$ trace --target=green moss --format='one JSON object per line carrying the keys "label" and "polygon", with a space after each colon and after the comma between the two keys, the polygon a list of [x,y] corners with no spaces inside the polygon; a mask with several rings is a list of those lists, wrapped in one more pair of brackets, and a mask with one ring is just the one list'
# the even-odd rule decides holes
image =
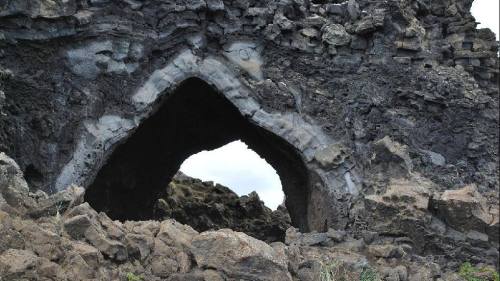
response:
{"label": "green moss", "polygon": [[127,276],[127,281],[143,281],[143,278],[140,276],[135,275],[134,273],[127,273],[126,278]]}
{"label": "green moss", "polygon": [[500,281],[500,278],[499,273],[490,267],[484,267],[480,268],[473,266],[470,262],[466,262],[461,265],[461,266],[459,270],[459,275],[467,281]]}

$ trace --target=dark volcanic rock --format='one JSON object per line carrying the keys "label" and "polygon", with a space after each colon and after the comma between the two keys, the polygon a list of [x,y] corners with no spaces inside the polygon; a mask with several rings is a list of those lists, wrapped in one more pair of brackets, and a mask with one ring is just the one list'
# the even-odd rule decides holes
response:
{"label": "dark volcanic rock", "polygon": [[247,196],[240,197],[228,188],[224,186],[210,182],[204,182],[184,175],[179,172],[161,195],[155,207],[155,218],[160,219],[172,218],[182,223],[187,224],[199,231],[215,230],[225,228],[229,228],[233,230],[243,232],[260,240],[269,242],[284,241],[286,231],[291,225],[290,218],[285,207],[279,205],[278,210],[273,211],[266,207],[254,191]]}
{"label": "dark volcanic rock", "polygon": [[[344,247],[359,250],[361,236],[374,232],[381,235],[379,243],[398,243],[406,251],[430,258],[420,260],[452,268],[465,261],[498,265],[499,129],[499,73],[498,44],[492,31],[479,28],[470,11],[473,0],[301,1],[130,0],[122,1],[100,0],[0,0],[0,150],[17,160],[15,165],[0,153],[0,177],[13,169],[17,176],[8,180],[0,178],[0,204],[7,215],[35,221],[76,209],[83,212],[80,199],[71,202],[69,198],[82,190],[69,188],[73,184],[84,187],[87,207],[106,212],[112,219],[145,220],[153,218],[154,205],[183,162],[190,155],[241,139],[273,166],[281,178],[291,223],[303,232],[327,233],[329,229],[344,231],[354,239],[342,242]],[[136,258],[149,251],[133,237],[128,245],[120,235],[106,235],[108,229],[92,225],[93,234],[68,225],[71,235],[87,237],[100,254],[121,261],[128,258],[128,247]],[[209,268],[193,269],[182,251],[155,241],[153,255],[163,258],[144,266],[146,271],[202,277]],[[51,268],[51,264],[19,249],[16,229],[10,229],[14,249],[2,256],[1,270],[16,278],[23,265],[10,272],[5,266],[11,258],[27,265]],[[293,252],[305,262],[293,268],[293,275],[314,278],[319,264],[311,257],[328,255],[317,248]],[[81,278],[94,279],[96,274],[76,251],[69,250],[65,267]],[[253,214],[257,200],[238,199],[242,210],[223,208],[221,212]],[[416,275],[413,280],[439,278],[433,264]],[[332,242],[319,233],[303,241],[328,245]],[[372,252],[385,257],[399,252],[375,247]],[[199,224],[216,224],[216,215],[199,219]],[[198,205],[213,213],[219,212],[202,199]],[[102,225],[112,225],[109,219],[88,217]],[[52,234],[64,226],[63,222],[51,230]],[[185,210],[171,209],[186,218]],[[394,279],[394,270],[386,274]]]}

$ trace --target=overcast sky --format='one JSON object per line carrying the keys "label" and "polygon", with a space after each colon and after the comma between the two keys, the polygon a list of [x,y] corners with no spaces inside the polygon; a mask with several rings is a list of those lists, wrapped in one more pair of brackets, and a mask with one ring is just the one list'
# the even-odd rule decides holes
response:
{"label": "overcast sky", "polygon": [[277,206],[283,202],[283,194],[279,177],[276,172],[268,163],[252,150],[248,148],[246,144],[240,141],[235,141],[215,150],[209,151],[203,151],[188,158],[182,165],[180,170],[187,175],[207,181],[213,181],[229,187],[239,195],[246,195],[255,190],[267,206],[274,210]]}
{"label": "overcast sky", "polygon": [[[239,195],[245,195],[255,190],[268,207],[275,209],[283,200],[283,195],[280,180],[274,169],[263,159],[249,148],[242,141],[236,141],[215,150],[201,152],[192,156],[185,161],[181,167],[181,171],[190,176],[198,178],[207,181],[213,181],[224,185],[230,188]],[[499,26],[499,0],[475,0],[472,8],[472,12],[477,21],[481,23],[478,28],[486,27],[492,29],[497,35],[498,40]]]}
{"label": "overcast sky", "polygon": [[476,20],[476,21],[481,23],[477,28],[489,28],[496,33],[497,41],[499,37],[499,0],[474,0],[472,8],[472,13]]}

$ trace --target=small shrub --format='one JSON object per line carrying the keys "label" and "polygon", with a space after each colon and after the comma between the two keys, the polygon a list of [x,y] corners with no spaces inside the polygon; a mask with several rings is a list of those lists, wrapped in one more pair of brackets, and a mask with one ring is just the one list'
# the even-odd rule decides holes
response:
{"label": "small shrub", "polygon": [[334,280],[333,273],[335,270],[337,266],[337,261],[333,261],[333,262],[322,265],[320,275],[320,281],[332,281]]}
{"label": "small shrub", "polygon": [[355,271],[347,266],[341,261],[337,260],[334,260],[325,264],[321,267],[320,276],[320,281],[378,281],[380,280],[376,271],[376,270],[370,267],[365,267],[361,273]]}
{"label": "small shrub", "polygon": [[376,281],[380,280],[378,276],[377,271],[371,267],[365,267],[361,273],[359,280],[362,281]]}
{"label": "small shrub", "polygon": [[486,267],[478,268],[474,266],[469,262],[464,262],[461,266],[459,270],[459,275],[462,277],[467,281],[500,281],[500,277],[498,272],[497,272],[493,269],[489,267]]}
{"label": "small shrub", "polygon": [[127,273],[126,278],[127,276],[127,281],[143,281],[143,278],[140,276],[135,275],[134,273]]}
{"label": "small shrub", "polygon": [[350,272],[341,261],[337,260],[333,260],[333,261],[327,263],[322,266],[320,274],[320,281],[346,281],[355,280],[350,276]]}

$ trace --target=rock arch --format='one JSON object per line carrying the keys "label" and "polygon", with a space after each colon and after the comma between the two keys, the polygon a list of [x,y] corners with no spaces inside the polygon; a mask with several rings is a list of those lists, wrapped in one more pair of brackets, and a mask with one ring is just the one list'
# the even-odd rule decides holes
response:
{"label": "rock arch", "polygon": [[[162,105],[177,96],[176,90],[189,92],[189,87],[204,88],[216,96],[215,92],[219,92],[222,99],[218,102],[234,109],[226,109],[234,119],[239,121],[231,126],[242,126],[252,133],[246,133],[239,129],[234,129],[230,134],[202,145],[193,145],[174,157],[172,165],[161,179],[159,175],[156,183],[167,184],[169,179],[178,169],[183,160],[199,150],[214,148],[241,137],[257,152],[263,156],[273,165],[280,175],[287,197],[287,204],[294,224],[304,230],[322,230],[339,222],[342,218],[337,212],[342,209],[334,203],[333,197],[338,193],[350,192],[355,194],[355,186],[350,177],[350,172],[336,167],[324,168],[329,165],[320,165],[317,158],[329,153],[329,148],[334,141],[325,136],[320,129],[298,113],[266,112],[252,96],[248,88],[236,75],[233,65],[238,63],[237,59],[226,60],[214,57],[200,58],[193,50],[188,49],[181,52],[165,67],[155,70],[146,81],[130,98],[136,110],[128,116],[122,116],[107,114],[97,120],[86,122],[84,131],[73,157],[63,169],[56,182],[56,188],[60,190],[72,183],[93,187],[89,193],[98,192],[96,186],[102,186],[105,178],[110,178],[114,161],[120,162],[120,157],[113,157],[112,152],[118,150],[117,155],[124,155],[119,150],[126,145],[118,146],[139,131],[142,123],[155,118],[156,113],[162,113]],[[258,54],[244,54],[249,58],[240,68],[248,72],[258,70]],[[144,208],[153,204],[148,198],[141,203],[131,203],[133,198],[142,198],[133,192],[124,196],[130,199],[124,201]],[[94,197],[110,198],[114,195],[100,194]],[[116,217],[128,215],[116,210]],[[103,206],[110,202],[101,201],[96,204]],[[239,44],[240,48],[247,48],[247,44]],[[140,217],[145,214],[136,214]],[[158,186],[151,190],[157,190]]]}
{"label": "rock arch", "polygon": [[[498,194],[498,46],[491,31],[478,29],[469,11],[472,0],[416,1],[328,1],[324,4],[315,4],[310,1],[155,1],[81,1],[31,1],[35,5],[23,5],[24,1],[12,1],[0,11],[0,149],[11,155],[25,172],[31,189],[53,192],[67,188],[71,183],[88,187],[120,144],[130,138],[140,125],[160,107],[164,98],[189,77],[197,77],[209,84],[233,104],[246,119],[290,144],[296,151],[310,175],[310,197],[307,202],[307,223],[311,231],[331,227],[358,234],[366,230],[382,233],[390,237],[409,236],[417,251],[434,255],[436,249],[461,262],[471,257],[497,264],[498,250],[485,257],[498,239],[498,223],[491,225],[493,233],[481,226],[467,227],[445,220],[446,212],[435,210],[434,197],[448,189],[459,189],[464,184],[476,184],[481,195]],[[470,229],[490,235],[489,242],[465,239],[452,240],[459,235],[466,238]],[[427,180],[435,182],[421,194],[422,186]],[[417,198],[418,207],[408,201],[408,195]]]}
{"label": "rock arch", "polygon": [[307,202],[310,196],[309,173],[296,149],[281,138],[249,121],[222,95],[202,80],[198,78],[189,78],[184,81],[167,97],[162,101],[162,105],[129,136],[123,144],[119,144],[87,189],[86,198],[97,210],[105,210],[107,214],[116,219],[151,219],[154,204],[160,192],[178,170],[183,161],[193,154],[203,150],[213,149],[240,138],[270,163],[276,170],[280,176],[287,199],[287,204],[294,224],[302,228],[307,228]]}

